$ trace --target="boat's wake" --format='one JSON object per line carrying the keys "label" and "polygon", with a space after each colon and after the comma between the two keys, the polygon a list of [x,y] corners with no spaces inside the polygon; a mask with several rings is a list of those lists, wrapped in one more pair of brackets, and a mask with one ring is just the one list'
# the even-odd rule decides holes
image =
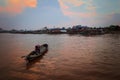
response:
{"label": "boat's wake", "polygon": [[48,50],[47,49],[46,53],[42,54],[44,55],[38,57],[35,59],[31,61],[27,61],[26,59],[26,68],[27,70],[33,67],[36,63],[40,63],[40,61],[44,58],[45,54],[47,54]]}

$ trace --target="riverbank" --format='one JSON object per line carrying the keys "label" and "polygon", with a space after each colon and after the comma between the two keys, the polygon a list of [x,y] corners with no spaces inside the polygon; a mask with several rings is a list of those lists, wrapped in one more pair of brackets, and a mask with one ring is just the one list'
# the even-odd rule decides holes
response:
{"label": "riverbank", "polygon": [[78,26],[74,26],[71,28],[67,28],[67,29],[63,27],[64,28],[54,28],[48,29],[46,26],[44,29],[40,30],[14,30],[16,29],[10,30],[2,30],[1,28],[0,33],[5,33],[20,34],[74,34],[89,35],[96,35],[111,34],[120,34],[120,26],[116,25],[112,25],[108,27],[101,27],[97,28],[93,27],[95,28],[82,26],[80,25],[76,25]]}

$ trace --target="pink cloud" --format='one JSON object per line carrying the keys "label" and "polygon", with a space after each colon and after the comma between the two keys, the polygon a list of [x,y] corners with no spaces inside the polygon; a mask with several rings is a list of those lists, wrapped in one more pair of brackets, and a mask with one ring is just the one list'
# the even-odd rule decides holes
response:
{"label": "pink cloud", "polygon": [[0,7],[0,12],[4,10],[2,9],[4,8]]}
{"label": "pink cloud", "polygon": [[59,3],[62,9],[67,9],[70,8],[66,5],[65,5],[63,1],[59,0]]}
{"label": "pink cloud", "polygon": [[5,12],[15,14],[20,13],[27,7],[35,8],[37,5],[37,0],[7,0],[7,6],[0,6],[0,12]]}
{"label": "pink cloud", "polygon": [[82,0],[58,0],[59,2],[64,4],[65,3],[71,4],[75,6],[80,6],[84,4],[84,1]]}
{"label": "pink cloud", "polygon": [[[92,17],[96,15],[96,10],[95,12],[96,7],[92,4],[92,0],[86,0],[88,1],[80,0],[58,0],[60,4],[61,9],[64,15],[70,17],[82,17],[83,18]],[[80,10],[80,8],[82,5],[86,5],[86,8],[87,12],[77,12],[70,10],[70,9],[74,7],[78,7]],[[66,4],[71,4],[71,6],[69,5]]]}
{"label": "pink cloud", "polygon": [[88,18],[96,15],[96,12],[73,12],[68,10],[64,10],[64,15],[71,17],[75,17]]}

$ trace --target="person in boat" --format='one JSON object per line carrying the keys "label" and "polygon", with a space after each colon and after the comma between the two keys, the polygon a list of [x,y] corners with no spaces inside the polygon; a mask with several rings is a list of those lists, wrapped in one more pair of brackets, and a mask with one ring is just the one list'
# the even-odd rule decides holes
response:
{"label": "person in boat", "polygon": [[40,54],[40,45],[37,45],[36,44],[35,49],[36,54]]}

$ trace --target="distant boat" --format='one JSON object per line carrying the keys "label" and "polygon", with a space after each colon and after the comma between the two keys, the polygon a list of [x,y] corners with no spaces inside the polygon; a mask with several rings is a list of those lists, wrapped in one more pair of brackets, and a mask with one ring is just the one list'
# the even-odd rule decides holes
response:
{"label": "distant boat", "polygon": [[44,44],[40,46],[40,53],[36,52],[37,51],[33,51],[26,56],[25,55],[25,60],[28,61],[28,62],[33,60],[39,57],[42,57],[48,50],[48,44]]}

